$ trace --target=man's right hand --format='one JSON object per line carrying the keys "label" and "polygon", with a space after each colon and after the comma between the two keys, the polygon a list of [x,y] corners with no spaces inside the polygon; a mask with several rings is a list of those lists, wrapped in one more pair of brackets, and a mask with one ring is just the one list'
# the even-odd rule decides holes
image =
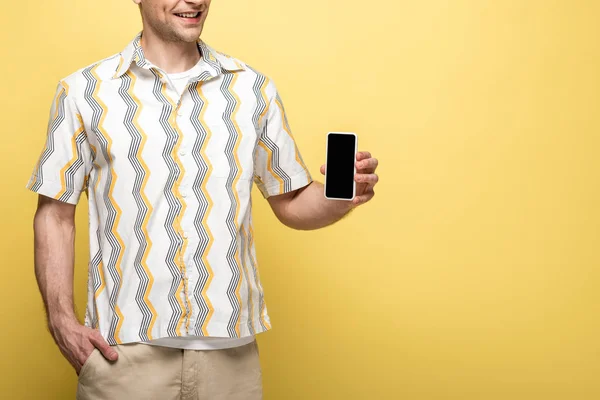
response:
{"label": "man's right hand", "polygon": [[82,325],[77,321],[71,321],[55,324],[51,324],[50,331],[61,352],[74,368],[78,376],[82,367],[95,348],[99,350],[106,359],[113,361],[117,360],[118,354],[106,341],[97,329],[92,329]]}

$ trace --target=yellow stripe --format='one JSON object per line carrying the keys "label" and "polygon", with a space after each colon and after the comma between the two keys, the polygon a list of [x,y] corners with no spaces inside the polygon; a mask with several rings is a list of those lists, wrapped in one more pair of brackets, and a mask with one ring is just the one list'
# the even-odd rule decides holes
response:
{"label": "yellow stripe", "polygon": [[[262,98],[265,104],[265,107],[263,111],[260,115],[258,119],[258,126],[262,126],[261,125],[263,119],[266,115],[268,111],[269,107],[269,102],[268,97],[266,91],[268,85],[270,81],[266,76],[265,79],[261,87],[260,93],[261,91]],[[255,175],[255,179],[264,187],[264,183],[260,176],[259,175]],[[259,142],[260,144],[260,139]]]}
{"label": "yellow stripe", "polygon": [[267,168],[271,175],[276,178],[280,185],[279,190],[280,194],[284,192],[284,182],[282,178],[272,170],[272,161],[273,155],[271,149],[268,148],[263,142],[264,141],[259,141],[258,143],[267,153],[268,157],[267,164]]}
{"label": "yellow stripe", "polygon": [[69,168],[77,161],[78,157],[77,143],[77,139],[84,131],[84,124],[81,115],[77,114],[76,116],[78,120],[80,125],[76,132],[72,136],[71,142],[72,148],[72,152],[73,156],[66,165],[62,168],[60,172],[61,190],[54,198],[57,200],[65,194],[67,190],[66,183],[66,173]]}
{"label": "yellow stripe", "polygon": [[201,157],[206,162],[208,170],[205,177],[202,182],[201,189],[207,200],[208,204],[207,209],[203,216],[202,225],[206,232],[209,238],[202,259],[207,270],[208,276],[206,283],[203,289],[202,294],[208,308],[208,313],[202,327],[203,336],[209,336],[208,331],[208,325],[214,313],[214,308],[207,294],[208,289],[214,277],[214,273],[208,260],[208,255],[213,243],[214,239],[208,223],[208,218],[213,206],[213,202],[206,186],[213,169],[212,165],[206,155],[206,150],[211,137],[212,133],[208,125],[203,122],[208,105],[208,101],[201,91],[201,84],[197,84],[197,92],[203,102],[202,110],[199,116],[199,122],[203,127],[206,132],[206,137],[200,150]]}
{"label": "yellow stripe", "polygon": [[141,142],[137,153],[136,158],[145,172],[140,190],[140,194],[144,203],[147,208],[147,211],[141,225],[141,228],[145,238],[147,246],[140,262],[148,278],[148,285],[143,296],[143,301],[149,309],[152,315],[146,334],[151,341],[153,339],[152,330],[157,318],[157,313],[149,298],[154,282],[154,278],[147,263],[148,257],[153,244],[150,236],[148,232],[148,223],[153,211],[153,208],[145,193],[145,189],[150,176],[151,172],[144,160],[142,154],[147,140],[147,136],[139,123],[139,119],[142,109],[142,104],[133,91],[137,79],[131,71],[127,71],[126,75],[129,76],[132,82],[127,92],[137,106],[135,114],[133,118],[133,123],[137,130],[141,136]]}
{"label": "yellow stripe", "polygon": [[[58,116],[59,106],[58,104],[59,100],[63,93],[65,93],[65,96],[68,96],[68,91],[69,85],[65,82],[61,82],[61,86],[62,88],[61,90],[56,97],[54,106],[55,110],[53,118],[53,122],[54,121],[56,120]],[[65,112],[65,117],[66,115],[66,110]]]}
{"label": "yellow stripe", "polygon": [[176,331],[178,336],[182,335],[181,331],[181,327],[183,324],[187,315],[187,312],[185,302],[185,280],[181,279],[179,284],[177,288],[177,300],[182,311],[182,314],[177,324]]}
{"label": "yellow stripe", "polygon": [[[59,100],[64,92],[68,96],[68,92],[65,88],[66,83],[61,82],[61,89],[55,97],[54,102],[54,111],[55,109],[54,115],[52,118],[52,122],[50,123],[49,128],[51,127],[58,116],[58,112],[59,106],[58,107]],[[37,182],[37,175],[42,157],[47,149],[48,142],[49,136],[46,143],[46,144],[39,157],[37,162],[35,166],[33,179],[28,186],[30,190]]]}
{"label": "yellow stripe", "polygon": [[[94,295],[95,299],[94,308],[95,306],[95,311],[98,322],[99,322],[100,318],[97,307],[98,298],[105,287],[105,280],[104,276],[103,263],[102,259],[101,259],[98,266],[98,274],[100,278],[100,287],[96,290]],[[100,183],[101,177],[101,168],[99,164],[95,163],[94,164],[98,175],[96,184],[94,190],[95,193],[98,193],[98,188]],[[93,153],[97,154],[95,146],[90,144]],[[98,217],[98,225],[99,223],[99,215]]]}
{"label": "yellow stripe", "polygon": [[[260,90],[263,100],[265,104],[265,107],[258,119],[258,126],[261,126],[262,120],[266,115],[268,111],[269,107],[269,102],[268,97],[266,91],[268,85],[270,81],[266,76]],[[259,175],[254,175],[255,179],[260,183],[261,191],[265,185],[262,179]],[[269,157],[268,164],[269,164],[271,160]],[[270,164],[266,167],[270,168]],[[261,142],[259,139],[259,145]],[[268,149],[267,151],[268,155],[269,153]]]}
{"label": "yellow stripe", "polygon": [[255,175],[255,177],[254,177],[256,181],[260,184],[264,185],[264,183],[260,176],[259,175]]}
{"label": "yellow stripe", "polygon": [[[96,72],[96,70],[100,64],[97,64],[90,72],[97,81],[93,95],[93,97],[103,110],[98,125],[98,129],[107,141],[108,164],[112,178],[112,181],[109,190],[108,196],[111,203],[116,211],[115,221],[111,231],[119,243],[121,247],[117,260],[115,264],[115,268],[119,276],[119,286],[117,294],[117,298],[121,288],[122,282],[122,276],[121,265],[123,256],[125,249],[125,245],[119,234],[117,229],[121,216],[122,212],[120,208],[113,197],[114,189],[116,185],[117,177],[113,164],[111,153],[112,140],[105,130],[103,126],[107,111],[107,107],[103,102],[98,95],[101,85],[101,81]],[[115,304],[115,311],[119,319],[115,332],[114,338],[118,345],[122,343],[119,335],[123,323],[124,317],[120,310],[118,304]]]}
{"label": "yellow stripe", "polygon": [[[271,175],[278,181],[280,185],[279,192],[283,194],[284,188],[284,182],[283,178],[274,172],[272,168],[273,156],[272,152],[260,139],[258,143],[266,152],[268,156],[267,163],[267,168]],[[258,124],[260,126],[262,120],[268,112],[270,105],[266,91],[268,85],[270,81],[267,77],[261,88],[262,97],[266,105],[265,109],[259,117]],[[261,179],[260,183],[261,182],[265,186]]]}
{"label": "yellow stripe", "polygon": [[[235,98],[236,104],[230,118],[238,134],[236,142],[233,151],[234,160],[238,169],[238,172],[234,179],[232,186],[234,195],[236,202],[236,209],[234,223],[236,228],[236,232],[239,231],[238,219],[240,206],[239,196],[237,190],[237,185],[243,171],[241,164],[238,157],[238,151],[241,140],[241,136],[242,132],[238,125],[236,118],[237,113],[240,107],[240,100],[236,93],[232,90],[238,78],[238,74],[234,74],[232,79],[228,88],[229,93]],[[240,305],[242,304],[241,296],[240,293],[242,280],[240,279],[238,282],[236,289],[236,296]],[[236,331],[239,338],[240,336],[241,312],[236,323]],[[239,266],[242,265],[239,254],[239,250],[236,246],[235,258]]]}
{"label": "yellow stripe", "polygon": [[276,97],[276,103],[279,109],[281,115],[282,125],[283,128],[287,133],[294,144],[295,152],[295,158],[298,163],[304,170],[306,174],[308,180],[310,181],[310,176],[307,169],[305,165],[300,158],[298,148],[295,141],[290,129],[289,125],[286,123],[286,119],[284,110],[283,106],[280,101]]}
{"label": "yellow stripe", "polygon": [[115,71],[115,75],[114,73],[113,78],[116,78],[119,73],[120,70],[124,61],[124,59],[122,55],[120,57],[118,66],[116,70]]}
{"label": "yellow stripe", "polygon": [[[97,306],[98,299],[100,292],[104,289],[105,285],[104,284],[103,273],[101,273],[101,283],[102,281],[100,288],[95,292],[94,297],[95,298],[94,305],[97,323],[98,325],[94,326],[93,325],[93,329],[98,327],[100,319],[100,318]],[[103,263],[101,259],[98,268],[99,271],[102,271],[103,265]]]}
{"label": "yellow stripe", "polygon": [[[253,317],[254,307],[252,293],[251,277],[250,272],[248,268],[246,254],[243,254],[243,266],[245,273],[246,280],[248,285],[249,298],[250,302],[249,313],[249,318],[253,325],[254,322],[254,315]],[[249,243],[247,241],[248,237],[245,230],[243,224],[241,227],[242,241],[246,246],[246,253],[250,252],[248,247]]]}
{"label": "yellow stripe", "polygon": [[[177,141],[171,152],[171,156],[180,169],[180,173],[178,178],[174,185],[173,194],[180,200],[182,207],[178,217],[174,220],[174,228],[179,234],[183,236],[183,231],[181,225],[181,218],[185,213],[187,206],[180,193],[180,187],[185,171],[184,167],[178,157],[178,152],[181,145],[181,141],[183,134],[177,122],[177,114],[179,108],[168,95],[166,91],[166,83],[163,82],[161,91],[163,95],[170,103],[172,107],[168,122],[176,131],[178,135]],[[181,298],[178,297],[178,301],[182,310],[182,316],[179,321],[176,329],[177,334],[181,336],[181,326],[186,319],[186,332],[189,328],[189,317],[188,312],[191,312],[191,301],[188,295],[187,279],[183,279],[178,288],[180,292]],[[175,262],[179,261],[179,269],[186,275],[185,268],[185,264],[183,260],[183,256],[187,247],[187,241],[183,239],[183,245]],[[184,302],[187,302],[187,310]]]}
{"label": "yellow stripe", "polygon": [[268,85],[270,81],[269,79],[265,77],[265,80],[262,86],[261,85],[261,90],[262,98],[265,103],[265,108],[259,117],[258,122],[258,126],[260,126],[262,121],[262,120],[267,113],[269,108],[269,102],[268,97],[266,91]]}
{"label": "yellow stripe", "polygon": [[[250,255],[252,258],[254,265],[255,270],[256,268],[256,274],[257,278],[256,283],[259,291],[259,295],[263,293],[263,289],[261,283],[259,270],[256,258],[255,259],[254,254],[252,251],[254,244],[254,234],[252,225],[250,225],[249,228],[250,241],[249,245],[250,251]],[[267,329],[271,329],[271,325],[267,322],[265,317],[266,313],[266,303],[263,296],[263,301],[260,307],[260,318],[262,322],[267,328]]]}

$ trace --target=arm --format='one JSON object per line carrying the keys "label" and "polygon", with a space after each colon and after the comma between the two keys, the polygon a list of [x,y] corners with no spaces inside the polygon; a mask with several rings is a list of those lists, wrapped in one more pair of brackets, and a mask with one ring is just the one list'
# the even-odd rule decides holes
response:
{"label": "arm", "polygon": [[[374,174],[378,161],[367,152],[357,153],[356,196],[352,202],[348,201],[330,200],[325,198],[322,183],[313,182],[293,138],[282,101],[272,81],[267,86],[267,91],[271,99],[265,112],[264,124],[255,153],[255,181],[277,217],[284,224],[295,229],[304,230],[317,229],[333,224],[357,206],[370,200],[374,194],[373,188],[379,178]],[[325,166],[321,166],[321,173],[325,175]]]}
{"label": "arm", "polygon": [[79,324],[74,308],[73,293],[75,225],[74,219],[76,205],[87,182],[87,177],[92,168],[92,153],[86,134],[83,120],[74,99],[74,81],[70,85],[63,81],[59,81],[51,108],[45,147],[26,186],[30,190],[39,194],[38,205],[33,222],[35,274],[45,307],[49,329],[61,352],[73,366],[78,374],[81,367],[96,346],[108,359],[116,359],[116,354],[98,331]]}
{"label": "arm", "polygon": [[323,185],[319,182],[314,181],[303,188],[287,193],[280,195],[269,197],[268,200],[271,207],[278,219],[285,225],[294,229],[303,230],[307,230],[318,229],[333,224],[342,218],[353,209],[353,203],[349,201],[337,200],[329,200],[324,197],[323,190]]}
{"label": "arm", "polygon": [[53,334],[59,326],[78,322],[74,309],[73,295],[74,251],[75,229],[74,215],[76,206],[40,195],[38,199],[38,206],[34,219],[34,252],[35,274],[45,307],[49,329]]}
{"label": "arm", "polygon": [[96,346],[108,359],[114,360],[117,358],[117,354],[104,339],[98,331],[81,325],[78,320],[74,309],[73,292],[74,261],[75,225],[74,219],[76,206],[40,195],[34,219],[34,261],[36,278],[45,307],[49,330],[62,353],[78,372]]}
{"label": "arm", "polygon": [[[374,187],[378,181],[378,177],[375,173],[379,160],[371,157],[370,152],[362,152],[357,154],[357,172],[355,179],[357,183],[356,196],[353,201],[331,200],[325,198],[323,185],[318,182],[314,182],[300,189],[280,195],[272,196],[268,198],[270,205],[278,219],[285,225],[295,229],[304,230],[318,229],[332,224],[341,219],[353,209],[360,205],[366,203],[374,197]],[[321,166],[321,173],[325,174],[325,166]]]}

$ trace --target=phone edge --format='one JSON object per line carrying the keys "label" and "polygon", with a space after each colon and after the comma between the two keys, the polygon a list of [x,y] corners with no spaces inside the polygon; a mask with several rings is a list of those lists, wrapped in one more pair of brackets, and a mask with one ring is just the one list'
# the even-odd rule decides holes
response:
{"label": "phone edge", "polygon": [[[324,189],[323,194],[326,199],[332,200],[349,201],[353,201],[356,196],[356,182],[354,178],[356,175],[357,170],[356,169],[356,158],[358,150],[358,136],[355,132],[351,132],[329,131],[326,136],[326,159],[325,166]],[[328,161],[328,155],[329,135],[331,134],[336,134],[353,135],[355,138],[354,164],[353,185],[353,195],[351,199],[343,198],[338,198],[328,197],[326,193],[327,193],[326,187],[327,181],[327,169],[326,169]]]}

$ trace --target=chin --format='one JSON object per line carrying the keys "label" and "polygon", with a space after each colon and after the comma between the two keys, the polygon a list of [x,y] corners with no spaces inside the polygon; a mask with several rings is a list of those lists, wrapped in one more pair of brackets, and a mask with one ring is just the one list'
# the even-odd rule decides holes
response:
{"label": "chin", "polygon": [[196,42],[200,36],[200,35],[202,31],[201,29],[199,30],[190,30],[186,32],[180,32],[178,36],[179,36],[180,40],[186,42]]}

